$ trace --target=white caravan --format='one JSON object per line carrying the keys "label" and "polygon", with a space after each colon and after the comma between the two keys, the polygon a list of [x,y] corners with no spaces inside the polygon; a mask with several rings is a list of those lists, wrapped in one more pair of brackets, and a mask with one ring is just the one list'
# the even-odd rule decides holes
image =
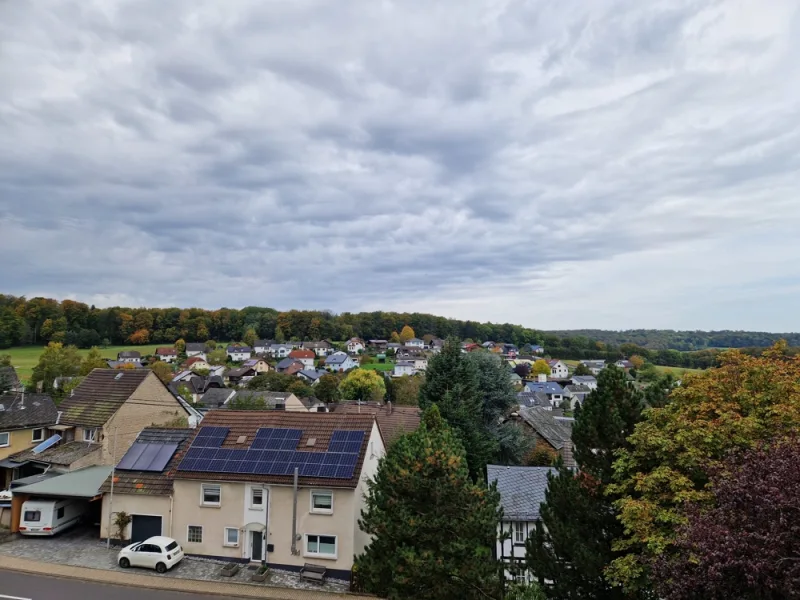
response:
{"label": "white caravan", "polygon": [[19,531],[21,535],[40,536],[52,536],[78,523],[87,513],[89,507],[87,501],[74,499],[39,499],[35,500],[29,500],[23,503]]}

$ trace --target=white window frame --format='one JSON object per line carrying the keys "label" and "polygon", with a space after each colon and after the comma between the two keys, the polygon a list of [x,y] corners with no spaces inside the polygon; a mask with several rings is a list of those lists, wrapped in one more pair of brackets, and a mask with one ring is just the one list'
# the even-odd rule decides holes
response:
{"label": "white window frame", "polygon": [[0,432],[0,436],[5,436],[5,443],[0,443],[0,447],[9,447],[10,445],[10,432]]}
{"label": "white window frame", "polygon": [[[338,535],[328,534],[306,533],[303,538],[304,542],[304,556],[322,559],[338,560]],[[318,537],[317,543],[319,546],[319,537],[330,537],[334,539],[335,549],[334,554],[324,554],[317,552],[312,552],[308,550],[309,537]]]}
{"label": "white window frame", "polygon": [[[228,547],[238,547],[240,543],[240,531],[238,527],[225,527],[224,529],[223,546]],[[236,532],[236,539],[235,543],[229,542],[228,534],[231,530]]]}
{"label": "white window frame", "polygon": [[84,428],[82,433],[84,442],[97,443],[98,432],[97,428]]}
{"label": "white window frame", "polygon": [[[265,499],[266,495],[263,487],[253,486],[250,489],[249,502],[251,510],[257,510],[262,511],[265,507]],[[254,492],[258,490],[261,492],[261,503],[257,504],[253,502]]]}
{"label": "white window frame", "polygon": [[[217,507],[217,508],[221,506],[222,492],[221,484],[206,483],[202,483],[200,487],[200,505],[206,507]],[[206,502],[205,497],[205,493],[207,488],[217,488],[219,491],[219,501],[215,503],[213,502]]]}
{"label": "white window frame", "polygon": [[[186,537],[187,543],[195,543],[199,544],[203,543],[204,535],[204,531],[203,526],[199,525],[187,525],[187,535]],[[197,528],[200,532],[200,541],[194,541],[190,539],[191,531],[192,528]]]}
{"label": "white window frame", "polygon": [[[45,428],[36,428],[32,430],[32,437],[31,439],[32,443],[39,443],[45,441]],[[37,437],[35,433],[40,432],[40,437]]]}
{"label": "white window frame", "polygon": [[513,538],[515,545],[523,545],[525,542],[525,533],[524,522],[516,521],[512,523]]}
{"label": "white window frame", "polygon": [[[334,511],[334,495],[332,491],[328,490],[312,489],[310,493],[310,507],[309,512],[313,514],[319,514],[332,515]],[[331,508],[329,509],[316,508],[314,504],[314,498],[318,495],[329,495],[331,500]]]}

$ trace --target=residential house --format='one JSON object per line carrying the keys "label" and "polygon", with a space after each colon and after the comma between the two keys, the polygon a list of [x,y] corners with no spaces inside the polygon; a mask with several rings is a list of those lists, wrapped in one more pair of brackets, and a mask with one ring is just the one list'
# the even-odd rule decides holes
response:
{"label": "residential house", "polygon": [[236,362],[242,362],[251,358],[252,352],[252,348],[245,346],[228,346],[226,350],[227,355],[231,361]]}
{"label": "residential house", "polygon": [[359,366],[357,360],[343,352],[337,352],[327,357],[325,361],[325,367],[336,372],[344,372]]}
{"label": "residential house", "polygon": [[121,370],[93,369],[59,406],[56,422],[49,427],[52,434],[48,441],[51,445],[43,451],[28,450],[12,455],[10,460],[40,472],[49,469],[62,472],[71,471],[94,465],[112,465],[126,452],[143,428],[150,425],[162,425],[173,422],[180,417],[189,418],[193,412],[174,396],[151,370]]}
{"label": "residential house", "polygon": [[207,411],[223,407],[236,395],[236,390],[225,387],[220,388],[212,388],[206,391],[195,403],[195,408],[204,414]]}
{"label": "residential house", "polygon": [[294,350],[294,346],[291,344],[282,344],[274,343],[276,344],[271,344],[267,350],[267,354],[275,358],[279,358],[280,359],[288,357],[290,353]]}
{"label": "residential house", "polygon": [[553,407],[549,398],[544,392],[539,391],[537,392],[523,391],[516,394],[520,407],[539,407],[548,410],[552,410]]}
{"label": "residential house", "polygon": [[514,360],[519,354],[519,349],[516,345],[512,344],[504,343],[502,346],[501,351],[502,355],[508,359]]}
{"label": "residential house", "polygon": [[155,353],[158,358],[163,362],[167,363],[171,363],[178,360],[178,353],[175,348],[167,347],[158,347]]}
{"label": "residential house", "polygon": [[560,455],[565,465],[570,468],[575,468],[576,464],[573,454],[573,448],[571,439],[573,419],[556,416],[553,411],[535,407],[521,407],[518,414],[519,418],[528,427],[524,430],[529,432],[538,444],[543,444],[553,452]]}
{"label": "residential house", "polygon": [[22,392],[24,388],[19,378],[15,368],[12,366],[4,366],[0,368],[0,390],[15,392]]}
{"label": "residential house", "polygon": [[387,349],[388,341],[380,339],[373,339],[368,341],[368,345],[372,348],[379,351],[384,351]]}
{"label": "residential house", "polygon": [[581,385],[570,384],[564,387],[564,395],[570,402],[570,409],[574,410],[577,404],[583,405],[586,398],[592,391],[588,386]]}
{"label": "residential house", "polygon": [[352,354],[356,354],[365,350],[366,346],[363,340],[354,337],[347,341],[347,351]]}
{"label": "residential house", "polygon": [[267,354],[272,344],[276,343],[271,340],[257,340],[254,342],[253,349],[255,354],[260,355]]}
{"label": "residential house", "polygon": [[137,360],[126,361],[106,360],[109,369],[144,369],[145,365],[141,362]]}
{"label": "residential house", "polygon": [[122,363],[132,363],[141,362],[141,356],[140,352],[136,351],[123,351],[118,353],[117,358],[117,362]]}
{"label": "residential house", "polygon": [[186,360],[184,365],[188,370],[195,371],[202,370],[207,371],[211,369],[211,365],[206,361],[206,359],[200,356],[194,356]]}
{"label": "residential house", "polygon": [[296,373],[297,377],[305,381],[311,385],[316,385],[321,377],[329,373],[328,371],[321,369],[304,369]]}
{"label": "residential house", "polygon": [[492,341],[486,341],[481,344],[482,349],[490,349],[494,348],[496,344]]}
{"label": "residential house", "polygon": [[562,361],[558,360],[549,360],[548,364],[551,370],[551,377],[559,379],[564,379],[569,377],[569,369]]}
{"label": "residential house", "polygon": [[225,376],[225,380],[228,385],[235,386],[243,385],[253,379],[257,374],[253,367],[248,367],[242,366],[240,367],[226,371]]}
{"label": "residential house", "polygon": [[313,350],[297,349],[289,353],[288,357],[302,363],[304,369],[314,369],[316,355]]}
{"label": "residential house", "polygon": [[405,346],[412,348],[417,348],[423,350],[425,345],[424,340],[417,338],[413,338],[405,341]]}
{"label": "residential house", "polygon": [[556,408],[560,405],[563,399],[564,392],[562,387],[558,383],[546,380],[546,375],[540,375],[537,381],[526,383],[525,387],[527,391],[534,392],[542,392],[546,394],[551,403],[552,407]]}
{"label": "residential house", "polygon": [[193,343],[186,343],[185,348],[185,352],[188,358],[199,357],[207,361],[207,354],[208,350],[205,343]]}
{"label": "residential house", "polygon": [[588,368],[593,375],[596,376],[604,369],[606,365],[604,360],[581,360],[580,362],[587,368]]}
{"label": "residential house", "polygon": [[247,360],[242,363],[242,367],[246,367],[254,369],[257,375],[266,373],[270,371],[270,367],[268,363],[264,360],[260,358],[252,358]]}
{"label": "residential house", "polygon": [[299,398],[300,402],[305,406],[308,412],[318,412],[322,413],[331,412],[327,404],[314,396],[305,397]]}
{"label": "residential house", "polygon": [[436,354],[440,353],[444,346],[445,341],[439,338],[433,338],[430,342],[429,347],[432,352]]}
{"label": "residential house", "polygon": [[393,444],[401,435],[413,432],[419,427],[421,420],[421,410],[415,406],[397,406],[390,402],[382,403],[362,403],[351,401],[344,401],[333,405],[332,410],[338,414],[373,415],[375,418],[387,448]]}
{"label": "residential house", "polygon": [[393,342],[388,342],[386,345],[386,349],[389,350],[396,352],[402,347],[402,344]]}
{"label": "residential house", "polygon": [[[329,576],[349,580],[354,556],[362,553],[370,537],[357,527],[367,492],[367,481],[374,477],[385,448],[380,430],[373,415],[218,410],[209,412],[190,442],[190,446],[172,473],[173,487],[173,513],[160,512],[162,523],[170,523],[164,534],[176,539],[187,554],[247,562],[265,561],[275,568],[298,571],[306,562],[325,566]],[[293,489],[293,472],[298,471],[298,488]],[[215,453],[214,460],[206,457],[212,449]]]}
{"label": "residential house", "polygon": [[49,427],[57,422],[57,408],[50,396],[42,394],[27,394],[16,392],[8,392],[0,396],[0,490],[8,490],[10,481],[27,474],[19,472],[19,465],[13,461],[6,460],[10,456],[29,449],[41,443],[50,436]]}
{"label": "residential house", "polygon": [[462,353],[463,353],[471,352],[482,349],[480,348],[482,347],[475,343],[469,343],[462,345]]}
{"label": "residential house", "polygon": [[556,469],[549,467],[531,467],[487,465],[487,480],[490,484],[496,482],[504,517],[499,525],[496,558],[507,565],[504,571],[507,579],[527,584],[534,580],[533,574],[528,571],[525,564],[526,551],[525,546],[527,539],[536,531],[536,524],[540,519],[540,506],[545,501],[548,484],[548,473],[558,473]]}
{"label": "residential house", "polygon": [[414,362],[414,366],[417,371],[425,371],[428,365],[428,361],[427,357],[423,356],[418,356],[407,360]]}
{"label": "residential house", "polygon": [[393,377],[400,377],[406,375],[411,376],[415,375],[417,371],[415,365],[415,361],[411,360],[399,360],[395,362],[393,373]]}
{"label": "residential house", "polygon": [[621,368],[627,370],[634,368],[634,364],[630,361],[626,359],[621,359],[623,360],[619,360],[614,364],[619,368]]}
{"label": "residential house", "polygon": [[308,412],[308,408],[303,403],[296,395],[290,392],[282,392],[241,390],[237,392],[227,405],[236,409],[236,402],[259,401],[263,401],[266,409],[275,410],[283,410],[293,412]]}
{"label": "residential house", "polygon": [[414,357],[425,357],[426,355],[424,350],[416,347],[408,346],[402,346],[396,350],[395,354],[395,358],[401,360],[405,360],[410,359]]}
{"label": "residential house", "polygon": [[113,476],[113,495],[112,490],[112,476],[108,477],[99,489],[102,494],[102,515],[100,521],[100,533],[102,540],[119,536],[112,520],[117,514],[124,512],[131,516],[130,524],[126,527],[125,537],[128,543],[141,542],[151,537],[169,535],[173,502],[173,482],[169,475],[170,471],[174,470],[183,454],[194,431],[189,429],[146,427],[139,433],[134,442],[117,464]]}
{"label": "residential house", "polygon": [[304,366],[301,361],[290,358],[286,358],[277,363],[276,368],[277,373],[284,373],[289,375],[293,375],[303,370]]}
{"label": "residential house", "polygon": [[192,405],[198,403],[201,398],[212,389],[225,388],[225,383],[223,377],[216,375],[201,376],[192,371],[184,371],[176,376],[167,386],[176,398],[184,399]]}
{"label": "residential house", "polygon": [[573,376],[571,380],[574,385],[581,385],[593,390],[597,390],[597,379],[593,376]]}
{"label": "residential house", "polygon": [[541,355],[544,354],[544,347],[540,345],[531,345],[530,350],[533,354]]}
{"label": "residential house", "polygon": [[320,341],[310,341],[302,342],[302,349],[309,350],[313,350],[318,357],[324,357],[328,356],[334,352],[334,348],[330,342],[326,340]]}

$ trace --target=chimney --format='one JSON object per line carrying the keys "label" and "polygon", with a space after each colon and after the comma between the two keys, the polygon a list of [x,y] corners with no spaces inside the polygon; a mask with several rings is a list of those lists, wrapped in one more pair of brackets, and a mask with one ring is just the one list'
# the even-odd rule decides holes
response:
{"label": "chimney", "polygon": [[388,414],[391,414],[392,412],[392,403],[390,399],[388,402],[387,400],[388,410]]}
{"label": "chimney", "polygon": [[537,381],[543,383],[547,382],[547,375],[545,374],[538,374],[537,379]]}

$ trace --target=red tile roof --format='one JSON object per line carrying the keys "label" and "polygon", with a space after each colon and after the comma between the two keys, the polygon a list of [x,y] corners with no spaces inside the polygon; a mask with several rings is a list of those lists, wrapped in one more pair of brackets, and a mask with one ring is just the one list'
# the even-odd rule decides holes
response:
{"label": "red tile roof", "polygon": [[315,351],[309,350],[303,350],[297,349],[290,352],[288,356],[291,358],[305,359],[312,358],[312,359],[316,357]]}
{"label": "red tile roof", "polygon": [[155,354],[161,356],[168,356],[177,355],[177,351],[173,348],[169,347],[160,347],[156,349]]}
{"label": "red tile roof", "polygon": [[387,446],[397,440],[401,435],[415,431],[419,427],[421,420],[421,411],[418,407],[410,406],[399,406],[386,404],[380,405],[370,405],[351,403],[342,403],[332,409],[338,414],[359,415],[374,415]]}

